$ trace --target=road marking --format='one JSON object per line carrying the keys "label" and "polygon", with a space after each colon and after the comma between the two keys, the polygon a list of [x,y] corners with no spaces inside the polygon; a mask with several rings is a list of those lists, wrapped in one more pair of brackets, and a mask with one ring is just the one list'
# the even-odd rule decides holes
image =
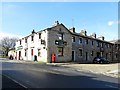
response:
{"label": "road marking", "polygon": [[4,76],[5,76],[13,81],[23,87],[27,89],[29,88],[25,86],[17,81],[6,75],[1,74]]}
{"label": "road marking", "polygon": [[118,88],[118,87],[110,85],[105,85],[112,88]]}

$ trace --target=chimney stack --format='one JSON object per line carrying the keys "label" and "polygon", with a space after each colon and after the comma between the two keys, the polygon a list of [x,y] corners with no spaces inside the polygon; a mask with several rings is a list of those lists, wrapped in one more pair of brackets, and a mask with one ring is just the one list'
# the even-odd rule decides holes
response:
{"label": "chimney stack", "polygon": [[57,26],[59,23],[59,21],[55,21],[55,22],[53,26]]}
{"label": "chimney stack", "polygon": [[75,33],[75,28],[74,27],[68,30],[72,31],[71,32]]}
{"label": "chimney stack", "polygon": [[32,34],[36,33],[35,32],[35,30],[33,28]]}
{"label": "chimney stack", "polygon": [[94,38],[96,38],[96,33],[92,33],[91,37]]}
{"label": "chimney stack", "polygon": [[81,34],[85,36],[87,36],[87,31],[85,30],[81,30],[80,34]]}
{"label": "chimney stack", "polygon": [[100,36],[100,37],[97,38],[103,40],[105,39],[104,36]]}

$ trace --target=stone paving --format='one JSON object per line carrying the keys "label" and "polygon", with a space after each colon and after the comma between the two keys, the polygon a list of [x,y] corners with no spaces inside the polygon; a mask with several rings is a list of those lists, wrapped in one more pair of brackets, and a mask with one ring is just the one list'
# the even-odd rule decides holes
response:
{"label": "stone paving", "polygon": [[119,77],[120,79],[120,72],[119,67],[120,63],[108,64],[80,64],[68,63],[64,64],[66,63],[57,63],[52,65],[56,65],[60,66],[73,68],[77,70],[78,71],[85,71],[94,73],[98,74],[102,74],[114,77],[118,78]]}

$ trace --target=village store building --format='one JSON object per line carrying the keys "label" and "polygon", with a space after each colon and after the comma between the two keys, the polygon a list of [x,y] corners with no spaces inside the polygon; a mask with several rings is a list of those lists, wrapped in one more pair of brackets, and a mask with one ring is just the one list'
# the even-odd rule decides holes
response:
{"label": "village store building", "polygon": [[74,27],[70,29],[68,29],[61,23],[60,25],[58,21],[56,21],[54,25],[52,27],[36,32],[33,30],[31,34],[23,38],[18,40],[16,43],[16,56],[17,60],[23,59],[24,60],[34,60],[46,62],[67,62],[71,61],[78,62],[92,62],[93,58],[97,56],[101,56],[111,61],[115,61],[114,60],[113,54],[114,56],[113,50],[113,46],[114,44],[107,41],[105,41],[103,36],[97,38],[95,33],[89,36],[87,36],[87,31],[82,29],[80,33],[76,33]]}

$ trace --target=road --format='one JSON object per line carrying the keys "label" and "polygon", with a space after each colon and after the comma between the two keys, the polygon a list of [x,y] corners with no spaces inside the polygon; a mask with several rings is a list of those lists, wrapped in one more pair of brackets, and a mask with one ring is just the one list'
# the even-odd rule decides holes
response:
{"label": "road", "polygon": [[[71,68],[55,66],[54,65],[50,65],[39,63],[22,63],[6,62],[2,62],[2,74],[8,77],[14,81],[15,81],[25,88],[30,88],[28,89],[37,88],[116,88],[117,90],[118,86],[118,79],[116,78],[111,77],[103,75],[95,74],[88,72],[81,71],[77,71]],[[3,80],[5,80],[4,78]]]}

